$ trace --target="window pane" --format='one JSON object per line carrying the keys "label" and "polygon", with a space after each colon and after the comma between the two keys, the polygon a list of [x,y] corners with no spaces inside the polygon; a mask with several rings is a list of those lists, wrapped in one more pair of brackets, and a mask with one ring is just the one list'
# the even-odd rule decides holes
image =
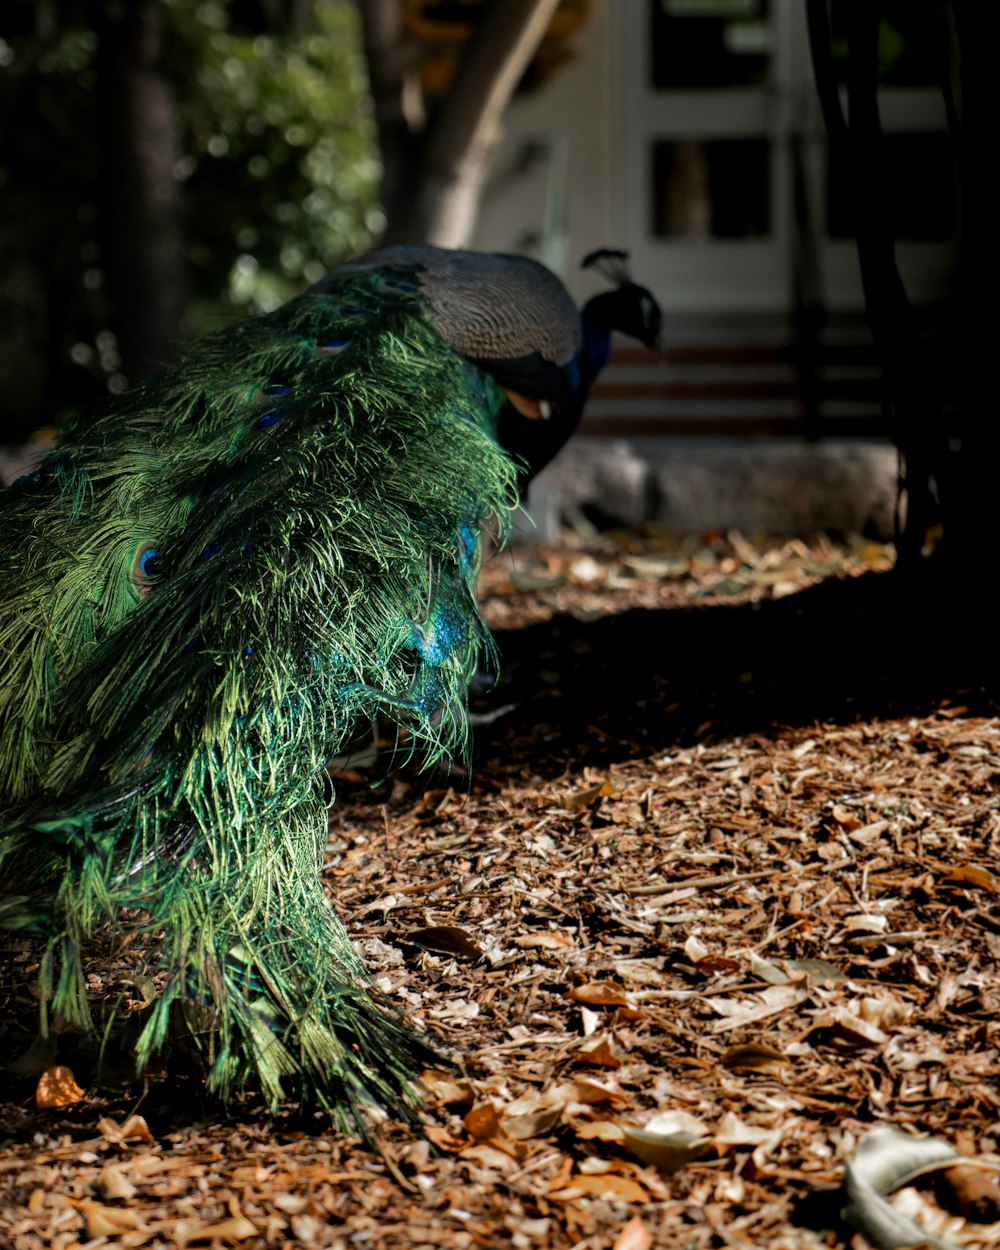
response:
{"label": "window pane", "polygon": [[662,89],[698,89],[768,85],[770,78],[770,26],[768,22],[768,0],[651,0],[653,69],[653,86]]}
{"label": "window pane", "polygon": [[656,142],[653,147],[654,235],[661,237],[706,238],[744,238],[765,236],[770,232],[769,145],[765,139],[708,141],[692,140]]}
{"label": "window pane", "polygon": [[[948,240],[955,234],[955,174],[951,144],[948,134],[905,134],[884,135],[880,144],[880,160],[884,173],[881,190],[885,197],[885,210],[890,229],[896,239],[934,241]],[[838,153],[828,156],[827,193],[827,230],[832,237],[849,237],[854,235],[853,188],[850,169],[843,164]],[[873,194],[871,189],[861,188],[861,194]]]}

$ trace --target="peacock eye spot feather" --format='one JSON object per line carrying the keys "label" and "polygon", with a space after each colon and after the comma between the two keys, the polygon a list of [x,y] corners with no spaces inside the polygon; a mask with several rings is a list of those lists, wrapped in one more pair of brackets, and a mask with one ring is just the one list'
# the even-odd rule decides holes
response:
{"label": "peacock eye spot feather", "polygon": [[315,348],[317,354],[324,355],[334,355],[339,353],[351,345],[352,339],[332,338],[324,341],[317,341]]}
{"label": "peacock eye spot feather", "polygon": [[290,392],[290,387],[281,383],[270,383],[261,388],[262,394],[267,397],[282,396],[287,396]]}
{"label": "peacock eye spot feather", "polygon": [[160,571],[158,565],[159,552],[153,544],[146,544],[138,552],[134,560],[132,579],[141,600],[147,598],[152,590],[151,581],[155,579]]}
{"label": "peacock eye spot feather", "polygon": [[254,422],[253,428],[257,430],[261,430],[269,428],[279,422],[285,414],[283,410],[278,409],[265,414]]}
{"label": "peacock eye spot feather", "polygon": [[197,558],[199,562],[207,561],[212,558],[220,552],[222,548],[220,542],[214,542],[205,546]]}

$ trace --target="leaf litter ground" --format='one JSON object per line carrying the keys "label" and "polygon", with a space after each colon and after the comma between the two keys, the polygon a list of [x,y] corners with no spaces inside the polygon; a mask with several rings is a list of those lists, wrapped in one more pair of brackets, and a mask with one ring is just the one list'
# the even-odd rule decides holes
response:
{"label": "leaf litter ground", "polygon": [[[459,1065],[427,1071],[423,1133],[382,1121],[371,1148],[333,1131],[324,1117],[291,1109],[272,1121],[251,1101],[222,1118],[198,1101],[198,1079],[175,1054],[170,1072],[116,1091],[94,1083],[92,1046],[70,1034],[31,1052],[38,949],[24,938],[4,938],[0,1001],[6,1102],[0,1106],[0,1246],[13,1248],[195,1245],[474,1248],[814,1247],[864,1243],[841,1222],[843,1168],[874,1125],[941,1138],[963,1154],[996,1161],[1000,1147],[1000,919],[1000,718],[985,686],[990,634],[969,608],[890,572],[891,550],[872,543],[750,541],[737,534],[688,540],[652,532],[579,537],[493,556],[482,573],[483,611],[498,640],[504,675],[475,696],[475,764],[429,780],[404,773],[374,790],[363,759],[341,769],[330,827],[328,881],[334,901],[380,985]],[[919,1223],[956,1245],[1000,1245],[996,1188],[986,1172],[954,1167],[903,1193]],[[92,978],[93,994],[126,992],[137,1013],[156,989],[136,950],[118,950],[114,986]],[[35,1108],[39,1068],[66,1106]]]}

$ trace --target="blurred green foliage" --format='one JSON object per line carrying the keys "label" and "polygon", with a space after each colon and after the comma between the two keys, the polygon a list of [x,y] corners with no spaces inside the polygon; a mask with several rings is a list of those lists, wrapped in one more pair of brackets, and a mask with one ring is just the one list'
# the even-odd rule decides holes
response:
{"label": "blurred green foliage", "polygon": [[272,308],[306,283],[314,281],[335,261],[364,249],[383,224],[377,198],[379,168],[356,13],[351,5],[329,1],[316,3],[310,29],[280,33],[238,29],[233,19],[233,6],[220,0],[168,0],[171,26],[170,58],[184,149],[176,170],[187,191],[190,256],[202,296],[218,295],[224,287],[231,304]]}
{"label": "blurred green foliage", "polygon": [[[171,88],[179,138],[174,175],[181,189],[190,304],[185,331],[198,333],[244,311],[274,307],[344,257],[365,249],[383,223],[378,201],[378,158],[356,10],[343,0],[300,0],[284,5],[266,0],[164,0],[163,70]],[[100,18],[129,0],[5,0],[0,7],[0,308],[0,386],[5,412],[44,401],[60,354],[59,368],[81,366],[100,384],[113,371],[114,313],[103,301],[97,220],[103,189],[96,67]]]}

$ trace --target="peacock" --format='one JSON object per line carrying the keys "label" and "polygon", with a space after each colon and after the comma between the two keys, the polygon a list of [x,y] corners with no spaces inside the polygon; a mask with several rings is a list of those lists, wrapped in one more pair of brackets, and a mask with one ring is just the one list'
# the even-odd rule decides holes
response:
{"label": "peacock", "polygon": [[578,311],[562,283],[542,265],[523,257],[396,245],[343,265],[285,306],[204,337],[179,360],[98,411],[75,417],[47,458],[0,497],[0,925],[42,938],[39,988],[42,1034],[57,1016],[78,1029],[92,1029],[81,951],[89,938],[109,927],[141,935],[156,953],[156,997],[129,1025],[139,1072],[186,1021],[214,1096],[257,1090],[272,1108],[289,1097],[332,1108],[347,1125],[371,1102],[412,1115],[416,1074],[437,1049],[375,992],[320,883],[331,789],[327,766],[375,719],[393,727],[398,749],[427,768],[468,751],[465,690],[492,643],[477,611],[475,586],[483,528],[503,534],[522,487],[571,434],[616,329],[655,345],[661,315],[651,294],[628,279],[621,253],[600,252],[587,259],[616,283]]}

